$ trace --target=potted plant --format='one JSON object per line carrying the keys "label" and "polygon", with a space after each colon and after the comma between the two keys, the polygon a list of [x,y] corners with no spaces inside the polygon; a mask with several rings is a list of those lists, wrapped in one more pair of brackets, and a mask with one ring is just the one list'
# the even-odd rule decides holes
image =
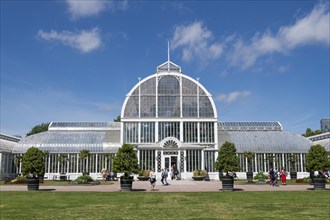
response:
{"label": "potted plant", "polygon": [[244,156],[247,160],[247,165],[248,171],[246,173],[247,178],[248,182],[253,182],[253,178],[252,165],[253,158],[255,157],[255,153],[250,151],[246,151],[245,153],[244,151]]}
{"label": "potted plant", "polygon": [[325,188],[326,179],[324,175],[323,176],[323,171],[329,170],[330,168],[330,163],[327,152],[323,146],[319,145],[314,145],[310,147],[309,151],[306,156],[306,168],[308,172],[312,173],[316,173],[317,175],[313,177],[314,190],[324,190]]}
{"label": "potted plant", "polygon": [[39,190],[39,181],[40,183],[39,177],[44,176],[45,171],[44,152],[35,147],[30,147],[23,156],[22,163],[22,174],[27,177],[27,184],[28,190]]}
{"label": "potted plant", "polygon": [[293,154],[289,154],[289,156],[288,160],[290,164],[290,178],[294,180],[298,179],[297,178],[296,166],[298,159],[297,155],[292,153]]}
{"label": "potted plant", "polygon": [[207,174],[206,170],[202,170],[198,169],[199,170],[195,170],[194,169],[192,178],[196,181],[201,181],[205,179]]}
{"label": "potted plant", "polygon": [[135,151],[133,147],[134,146],[132,146],[128,144],[124,144],[118,151],[114,158],[113,163],[113,171],[117,173],[123,173],[124,175],[120,177],[121,192],[122,191],[131,191],[132,188],[133,178],[132,174],[137,174],[139,170],[138,167],[138,159]]}
{"label": "potted plant", "polygon": [[236,177],[235,171],[236,173],[239,169],[239,163],[238,158],[236,152],[236,148],[234,144],[229,142],[225,142],[221,147],[219,151],[219,155],[218,156],[215,164],[216,168],[219,172],[222,172],[222,180],[221,178],[222,183],[222,187],[223,191],[233,191],[234,187],[234,177]]}
{"label": "potted plant", "polygon": [[149,174],[150,176],[150,170],[141,170],[139,173],[138,178],[137,176],[138,180],[142,181],[146,181],[150,179]]}

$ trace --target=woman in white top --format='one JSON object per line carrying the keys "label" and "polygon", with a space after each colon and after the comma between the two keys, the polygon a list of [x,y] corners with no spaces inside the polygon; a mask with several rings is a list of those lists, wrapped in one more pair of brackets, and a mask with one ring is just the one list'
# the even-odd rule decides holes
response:
{"label": "woman in white top", "polygon": [[154,186],[155,188],[156,178],[156,174],[153,168],[150,172],[149,176],[150,178],[151,187],[151,191],[154,191],[155,190]]}

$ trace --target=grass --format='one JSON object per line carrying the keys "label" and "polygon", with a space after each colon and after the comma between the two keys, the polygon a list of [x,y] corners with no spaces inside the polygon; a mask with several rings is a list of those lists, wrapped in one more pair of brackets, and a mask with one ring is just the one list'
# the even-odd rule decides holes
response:
{"label": "grass", "polygon": [[1,192],[1,198],[0,207],[1,219],[146,219],[222,219],[327,219],[330,214],[330,191],[327,190],[323,191],[302,191],[268,192],[221,192],[161,193],[131,192],[127,193],[121,192],[55,192],[47,191],[25,192]]}

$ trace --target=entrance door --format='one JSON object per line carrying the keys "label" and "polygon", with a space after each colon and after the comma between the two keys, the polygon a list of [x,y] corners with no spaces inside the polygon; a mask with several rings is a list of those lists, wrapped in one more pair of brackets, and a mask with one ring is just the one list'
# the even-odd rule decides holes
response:
{"label": "entrance door", "polygon": [[178,157],[176,156],[165,156],[164,159],[164,167],[161,168],[166,168],[170,171],[171,171],[171,167],[175,164],[177,165],[178,160],[177,162]]}

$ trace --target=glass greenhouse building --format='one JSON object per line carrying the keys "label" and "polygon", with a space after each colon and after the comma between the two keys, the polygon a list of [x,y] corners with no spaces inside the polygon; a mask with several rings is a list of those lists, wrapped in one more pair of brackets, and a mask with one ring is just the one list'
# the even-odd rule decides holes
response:
{"label": "glass greenhouse building", "polygon": [[[23,154],[29,148],[33,146],[48,152],[46,156],[46,168],[45,177],[49,179],[57,178],[59,174],[64,172],[72,179],[82,175],[83,170],[87,170],[93,178],[98,178],[102,169],[112,170],[112,160],[121,145],[125,143],[133,145],[136,149],[141,169],[154,169],[160,173],[161,169],[176,164],[180,172],[181,179],[191,179],[193,170],[198,169],[206,169],[211,179],[218,179],[218,173],[214,166],[220,146],[226,141],[234,143],[237,149],[241,169],[237,176],[244,179],[247,168],[247,160],[244,156],[245,151],[254,151],[253,172],[268,172],[270,166],[279,168],[283,166],[290,170],[289,156],[294,153],[298,159],[294,169],[299,172],[297,177],[308,176],[305,167],[305,156],[313,142],[299,135],[283,131],[281,124],[277,122],[219,122],[217,116],[217,110],[211,95],[200,82],[182,73],[181,68],[170,60],[157,67],[156,73],[140,80],[126,96],[121,112],[121,122],[52,122],[47,132],[39,133],[20,140],[12,149],[12,157]],[[16,174],[21,172],[21,164],[12,160],[9,173]],[[78,157],[81,150],[87,150],[91,153],[87,160]],[[66,161],[61,160],[61,155],[66,155]]]}

